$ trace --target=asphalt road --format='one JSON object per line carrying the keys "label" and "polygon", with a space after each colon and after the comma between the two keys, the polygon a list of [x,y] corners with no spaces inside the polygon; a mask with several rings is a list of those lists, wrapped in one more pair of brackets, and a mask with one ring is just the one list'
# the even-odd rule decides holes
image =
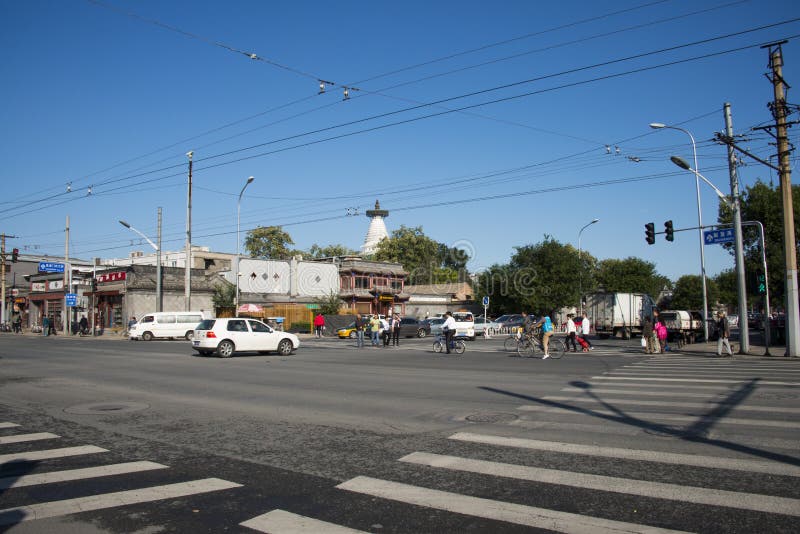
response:
{"label": "asphalt road", "polygon": [[436,355],[429,340],[403,339],[399,348],[357,349],[350,340],[306,339],[294,356],[244,355],[226,359],[196,356],[186,342],[22,336],[0,335],[0,532],[323,532],[645,532],[652,528],[699,532],[795,532],[800,509],[800,365],[793,360],[746,357],[715,359],[702,354],[643,355],[637,341],[596,341],[593,353],[570,353],[558,361],[512,357],[502,350],[502,339],[472,341],[463,356]]}

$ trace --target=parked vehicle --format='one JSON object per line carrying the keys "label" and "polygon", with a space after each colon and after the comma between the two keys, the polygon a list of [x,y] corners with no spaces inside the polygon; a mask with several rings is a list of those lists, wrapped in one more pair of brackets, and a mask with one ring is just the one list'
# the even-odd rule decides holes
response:
{"label": "parked vehicle", "polygon": [[497,332],[500,328],[500,324],[484,317],[480,316],[476,318],[475,317],[474,326],[475,335],[485,335],[487,330]]}
{"label": "parked vehicle", "polygon": [[355,321],[345,327],[341,328],[336,331],[338,337],[344,339],[348,338],[352,339],[356,339],[356,332]]}
{"label": "parked vehicle", "polygon": [[699,321],[691,312],[684,310],[665,310],[658,313],[660,318],[667,328],[669,341],[678,340],[684,343],[694,343],[698,337],[702,337],[703,330],[701,317]]}
{"label": "parked vehicle", "polygon": [[289,355],[300,346],[299,338],[295,335],[287,332],[277,331],[259,320],[247,318],[204,319],[194,331],[192,342],[192,348],[200,354],[205,356],[216,352],[220,357],[227,358],[238,352],[254,351],[262,355],[273,351],[281,355]]}
{"label": "parked vehicle", "polygon": [[495,322],[499,324],[501,328],[514,328],[522,326],[524,322],[524,319],[521,314],[508,314],[497,318]]}
{"label": "parked vehicle", "polygon": [[471,312],[453,312],[452,315],[456,324],[456,328],[455,337],[464,337],[470,340],[475,340],[474,317]]}
{"label": "parked vehicle", "polygon": [[423,320],[422,323],[426,324],[429,328],[428,333],[432,335],[440,335],[442,332],[442,325],[444,322],[443,318],[436,317]]}
{"label": "parked vehicle", "polygon": [[739,324],[739,316],[736,314],[732,314],[728,315],[728,320],[730,328],[737,328]]}
{"label": "parked vehicle", "polygon": [[586,310],[597,335],[602,338],[607,338],[611,336],[627,339],[636,334],[641,334],[642,328],[642,322],[645,315],[652,316],[652,312],[655,305],[653,299],[648,295],[640,293],[616,293],[598,292],[587,296]]}
{"label": "parked vehicle", "polygon": [[170,339],[181,338],[191,340],[195,329],[200,322],[209,317],[201,311],[192,311],[188,312],[157,312],[145,315],[135,324],[128,329],[128,337],[133,340],[141,339],[147,341],[157,338],[166,338]]}
{"label": "parked vehicle", "polygon": [[414,337],[423,338],[431,334],[431,329],[430,325],[411,317],[401,318],[399,337]]}

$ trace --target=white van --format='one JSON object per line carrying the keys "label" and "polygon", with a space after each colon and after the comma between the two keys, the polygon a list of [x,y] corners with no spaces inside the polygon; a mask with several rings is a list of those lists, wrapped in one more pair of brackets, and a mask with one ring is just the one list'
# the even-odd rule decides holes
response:
{"label": "white van", "polygon": [[200,322],[207,318],[202,311],[190,311],[188,312],[158,312],[145,315],[134,325],[129,330],[129,339],[134,340],[142,340],[149,341],[155,338],[183,338],[191,341],[195,329]]}
{"label": "white van", "polygon": [[475,340],[474,317],[471,312],[453,312],[452,315],[456,324],[456,330],[455,337],[465,337],[471,340]]}

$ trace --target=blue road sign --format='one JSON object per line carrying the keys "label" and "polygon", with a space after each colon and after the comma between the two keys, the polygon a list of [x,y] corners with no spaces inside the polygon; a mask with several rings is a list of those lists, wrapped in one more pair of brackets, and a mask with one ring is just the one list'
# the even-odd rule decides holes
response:
{"label": "blue road sign", "polygon": [[77,294],[71,294],[69,293],[65,295],[66,302],[66,306],[77,306]]}
{"label": "blue road sign", "polygon": [[734,229],[722,229],[720,230],[708,230],[704,231],[704,240],[705,244],[717,244],[732,243],[734,240]]}
{"label": "blue road sign", "polygon": [[38,271],[40,272],[59,273],[63,273],[65,268],[65,263],[43,262],[39,262],[38,267]]}
{"label": "blue road sign", "polygon": [[489,298],[488,296],[484,296],[483,299],[483,306],[485,307],[489,305]]}

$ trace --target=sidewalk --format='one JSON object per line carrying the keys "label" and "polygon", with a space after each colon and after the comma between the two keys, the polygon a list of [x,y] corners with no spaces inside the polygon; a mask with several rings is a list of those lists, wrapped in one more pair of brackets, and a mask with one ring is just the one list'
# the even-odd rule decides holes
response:
{"label": "sidewalk", "polygon": [[[770,345],[767,352],[767,348],[763,345],[755,345],[751,341],[748,354],[739,354],[740,346],[738,340],[730,342],[734,354],[734,358],[760,357],[766,356],[783,358],[786,350],[785,345]],[[709,357],[716,357],[717,343],[715,340],[710,342],[700,342],[692,344],[687,344],[678,349],[676,348],[674,352],[669,352],[664,354],[676,354],[695,355]],[[723,348],[723,356],[727,356]]]}

